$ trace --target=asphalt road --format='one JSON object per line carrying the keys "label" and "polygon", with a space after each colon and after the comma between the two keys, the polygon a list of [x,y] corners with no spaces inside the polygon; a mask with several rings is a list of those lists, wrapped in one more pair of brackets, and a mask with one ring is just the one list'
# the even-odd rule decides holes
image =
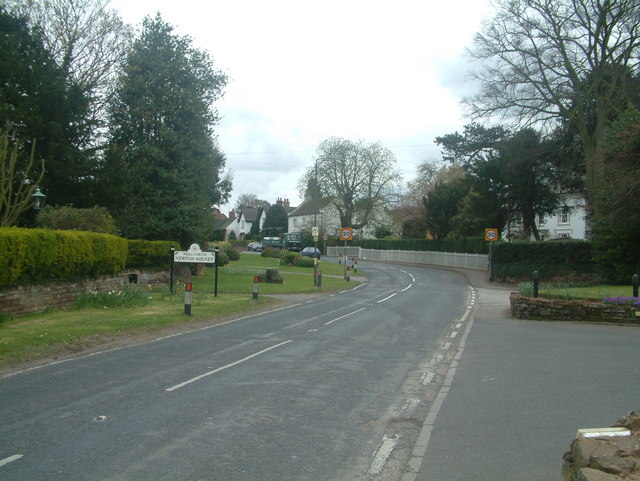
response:
{"label": "asphalt road", "polygon": [[567,451],[579,428],[606,428],[631,411],[640,409],[640,326],[629,326],[564,322],[542,322],[511,319],[509,312],[507,292],[480,288],[470,334],[453,367],[455,371],[435,420],[422,428],[431,434],[425,450],[419,448],[411,470],[403,475],[402,481],[561,481],[562,454]]}
{"label": "asphalt road", "polygon": [[369,282],[356,289],[185,334],[74,359],[0,378],[0,480],[15,480],[225,480],[397,480],[406,469],[426,418],[438,402],[437,396],[472,321],[478,292],[458,273],[430,269],[363,263]]}

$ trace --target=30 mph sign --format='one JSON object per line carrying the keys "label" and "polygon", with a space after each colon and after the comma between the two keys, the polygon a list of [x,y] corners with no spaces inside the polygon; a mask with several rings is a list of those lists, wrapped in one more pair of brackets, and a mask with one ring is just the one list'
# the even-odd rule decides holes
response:
{"label": "30 mph sign", "polygon": [[498,229],[492,228],[489,228],[485,229],[485,240],[490,242],[497,241],[498,239]]}
{"label": "30 mph sign", "polygon": [[340,231],[340,236],[341,240],[347,241],[348,240],[352,240],[353,236],[353,232],[352,228],[341,228]]}

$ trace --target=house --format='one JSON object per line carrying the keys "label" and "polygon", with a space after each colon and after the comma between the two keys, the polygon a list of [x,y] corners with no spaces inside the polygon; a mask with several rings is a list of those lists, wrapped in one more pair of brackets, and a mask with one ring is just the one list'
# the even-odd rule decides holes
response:
{"label": "house", "polygon": [[261,211],[261,208],[251,207],[245,207],[240,212],[235,220],[228,225],[227,230],[227,239],[233,232],[236,239],[244,239],[245,236],[250,233],[253,223],[259,221],[259,215]]}
{"label": "house", "polygon": [[[572,193],[561,194],[561,206],[559,210],[552,215],[538,218],[536,225],[541,240],[558,239],[564,238],[582,240],[587,239],[590,235],[590,230],[588,225],[587,216],[586,202],[582,194]],[[503,236],[504,240],[508,240],[508,232],[515,233],[521,231],[522,227],[520,223],[512,223],[511,226],[506,226],[503,230]]]}
{"label": "house", "polygon": [[542,240],[564,238],[576,239],[583,240],[588,238],[590,234],[587,219],[586,203],[584,197],[579,194],[562,194],[562,206],[558,212],[554,215],[538,219],[538,230]]}
{"label": "house", "polygon": [[[351,227],[349,226],[341,226],[340,216],[338,211],[328,198],[319,199],[317,200],[308,198],[299,207],[289,214],[288,232],[294,232],[311,231],[314,226],[318,226],[320,235],[326,234],[336,236],[338,235],[341,227]],[[376,227],[383,225],[390,225],[391,221],[385,210],[372,212],[369,224],[358,231],[356,235],[366,238],[375,238]]]}

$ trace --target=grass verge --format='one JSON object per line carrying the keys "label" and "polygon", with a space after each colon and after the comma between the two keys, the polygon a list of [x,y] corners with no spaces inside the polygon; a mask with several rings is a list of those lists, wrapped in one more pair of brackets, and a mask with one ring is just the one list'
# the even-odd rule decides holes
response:
{"label": "grass verge", "polygon": [[[313,287],[313,269],[307,268],[278,266],[284,279],[283,284],[260,284],[258,300],[252,298],[253,276],[262,273],[268,267],[277,266],[279,260],[263,258],[257,255],[243,254],[239,260],[219,269],[218,284],[218,296],[214,297],[214,269],[206,268],[203,276],[178,279],[173,295],[169,295],[168,288],[152,289],[139,286],[131,291],[81,300],[82,308],[77,307],[29,315],[15,319],[4,317],[0,319],[0,368],[34,359],[77,352],[99,344],[151,333],[168,328],[183,328],[204,323],[215,323],[241,315],[266,309],[282,302],[271,295],[325,293],[354,287],[358,282],[349,283],[342,279],[342,267],[336,264],[321,262],[319,269],[323,271],[322,287]],[[184,315],[184,281],[193,281],[192,316]],[[134,300],[125,306],[119,306],[111,300],[123,297]]]}

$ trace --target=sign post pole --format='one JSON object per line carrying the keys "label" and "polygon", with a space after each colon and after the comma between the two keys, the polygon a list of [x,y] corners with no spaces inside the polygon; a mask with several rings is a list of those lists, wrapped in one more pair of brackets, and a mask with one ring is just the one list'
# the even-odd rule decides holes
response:
{"label": "sign post pole", "polygon": [[171,297],[173,295],[174,275],[174,261],[175,247],[171,244],[170,251],[170,257],[171,255],[170,263],[170,293]]}

